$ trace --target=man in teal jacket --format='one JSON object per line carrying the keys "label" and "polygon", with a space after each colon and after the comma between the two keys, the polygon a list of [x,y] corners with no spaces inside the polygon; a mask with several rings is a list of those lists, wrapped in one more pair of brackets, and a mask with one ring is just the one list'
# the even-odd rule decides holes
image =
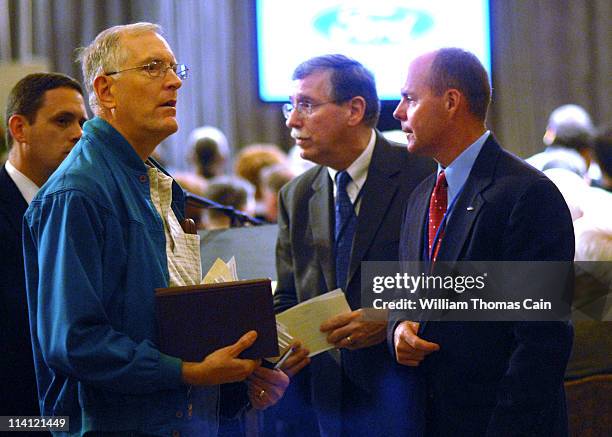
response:
{"label": "man in teal jacket", "polygon": [[198,237],[183,233],[183,193],[179,186],[148,158],[158,144],[177,130],[176,107],[178,90],[187,75],[187,67],[178,63],[156,24],[140,23],[106,29],[80,54],[91,107],[97,116],[84,126],[83,136],[67,159],[34,199],[24,221],[24,246],[29,307],[34,354],[42,415],[70,417],[70,434],[121,435],[215,435],[217,431],[218,384],[243,380],[254,373],[249,392],[252,405],[262,409],[280,399],[289,380],[282,372],[258,368],[258,361],[238,359],[238,354],[252,344],[257,334],[249,332],[232,345],[214,352],[198,363],[188,363],[162,353],[156,347],[154,288],[197,283],[201,279]]}

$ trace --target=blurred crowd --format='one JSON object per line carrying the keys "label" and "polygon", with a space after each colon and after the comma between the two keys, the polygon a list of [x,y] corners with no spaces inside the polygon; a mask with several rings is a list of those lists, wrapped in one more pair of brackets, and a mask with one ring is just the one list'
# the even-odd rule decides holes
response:
{"label": "blurred crowd", "polygon": [[[269,223],[276,223],[277,211],[277,197],[281,187],[307,169],[314,165],[300,157],[299,150],[292,150],[287,154],[278,145],[269,143],[253,143],[247,145],[234,154],[235,147],[230,147],[226,135],[214,126],[203,126],[191,131],[187,155],[192,171],[172,172],[175,178],[185,190],[192,194],[235,209]],[[187,216],[194,220],[198,228],[212,230],[230,228],[232,219],[225,212],[211,208],[203,208],[194,202],[187,202]],[[157,160],[164,161],[158,155]]]}

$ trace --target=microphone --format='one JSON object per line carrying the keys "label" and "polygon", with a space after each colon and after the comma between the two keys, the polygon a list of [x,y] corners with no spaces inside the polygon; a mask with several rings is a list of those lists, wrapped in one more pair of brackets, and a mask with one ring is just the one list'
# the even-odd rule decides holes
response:
{"label": "microphone", "polygon": [[230,206],[224,205],[194,194],[185,190],[183,190],[186,201],[192,205],[202,208],[214,209],[221,212],[230,218],[232,227],[239,226],[243,226],[248,223],[248,224],[258,226],[266,223],[262,220],[251,216]]}

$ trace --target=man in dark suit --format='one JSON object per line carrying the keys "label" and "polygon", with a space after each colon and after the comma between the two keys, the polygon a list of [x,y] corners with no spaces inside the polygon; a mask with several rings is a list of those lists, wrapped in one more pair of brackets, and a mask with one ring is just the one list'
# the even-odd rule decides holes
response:
{"label": "man in dark suit", "polygon": [[2,368],[0,385],[3,399],[7,400],[0,412],[4,415],[40,415],[38,401],[27,312],[22,242],[22,218],[29,203],[40,187],[68,154],[81,135],[81,127],[87,117],[81,87],[74,79],[64,75],[53,73],[29,74],[17,83],[9,94],[6,114],[8,154],[8,160],[0,170],[0,239],[3,243],[4,260],[0,265],[0,291],[2,300],[0,321],[3,350],[7,352],[1,354]]}
{"label": "man in dark suit", "polygon": [[[484,125],[490,98],[490,87],[486,71],[474,55],[459,49],[449,48],[422,55],[411,63],[400,103],[394,113],[408,137],[408,152],[433,157],[438,163],[438,172],[425,180],[413,192],[408,202],[402,229],[400,259],[409,261],[572,261],[574,252],[573,230],[570,215],[561,195],[549,179],[501,147]],[[562,436],[568,434],[563,385],[563,376],[572,343],[572,327],[564,322],[421,322],[404,321],[389,323],[389,340],[398,362],[408,366],[419,366],[426,380],[426,434],[432,436]],[[436,230],[436,217],[446,215]]]}
{"label": "man in dark suit", "polygon": [[[309,367],[312,400],[321,435],[417,435],[422,425],[403,407],[412,397],[412,391],[400,389],[400,384],[412,379],[413,370],[396,365],[384,348],[385,322],[366,321],[361,306],[361,261],[396,261],[402,212],[408,194],[434,168],[431,161],[409,156],[404,149],[390,144],[375,128],[379,113],[379,104],[373,77],[360,63],[340,55],[329,55],[311,59],[298,66],[293,75],[295,90],[290,102],[283,109],[291,134],[302,150],[302,157],[319,164],[288,184],[281,190],[279,202],[279,234],[277,246],[278,286],[274,297],[276,311],[280,311],[336,288],[344,290],[352,311],[333,318],[323,324],[320,329],[328,334],[328,341],[341,350],[314,356]],[[288,360],[287,370],[291,375],[307,362],[299,351],[293,359]],[[339,216],[341,207],[348,216]]]}

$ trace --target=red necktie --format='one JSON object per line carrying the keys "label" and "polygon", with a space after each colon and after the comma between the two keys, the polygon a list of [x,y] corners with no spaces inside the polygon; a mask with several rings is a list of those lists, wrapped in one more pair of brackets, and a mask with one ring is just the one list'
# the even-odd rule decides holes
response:
{"label": "red necktie", "polygon": [[442,171],[438,176],[435,186],[430,199],[429,210],[428,239],[428,245],[431,261],[435,262],[441,243],[443,236],[443,229],[439,233],[435,248],[431,249],[434,243],[434,240],[447,209],[447,183],[444,171]]}

